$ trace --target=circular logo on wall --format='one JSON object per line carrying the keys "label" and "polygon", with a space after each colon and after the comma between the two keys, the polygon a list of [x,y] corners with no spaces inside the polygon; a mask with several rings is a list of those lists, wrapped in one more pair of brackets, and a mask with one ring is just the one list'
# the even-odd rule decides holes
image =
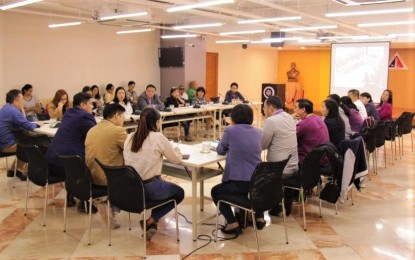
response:
{"label": "circular logo on wall", "polygon": [[273,96],[275,95],[275,91],[273,87],[269,86],[268,86],[264,88],[263,91],[263,96],[266,98],[270,97],[268,96]]}

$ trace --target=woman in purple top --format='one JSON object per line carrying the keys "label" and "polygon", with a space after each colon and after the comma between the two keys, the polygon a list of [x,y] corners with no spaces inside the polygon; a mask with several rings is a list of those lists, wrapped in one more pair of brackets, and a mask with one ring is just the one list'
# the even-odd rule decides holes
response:
{"label": "woman in purple top", "polygon": [[387,89],[388,90],[384,90],[381,97],[380,103],[377,107],[378,112],[379,116],[379,119],[385,121],[391,121],[392,119],[392,91]]}
{"label": "woman in purple top", "polygon": [[363,121],[362,117],[360,115],[356,106],[351,99],[347,96],[343,96],[340,100],[340,105],[343,109],[346,115],[348,116],[352,132],[359,133],[361,129]]}
{"label": "woman in purple top", "polygon": [[[211,191],[211,196],[216,205],[222,199],[224,195],[232,194],[244,197],[248,196],[251,177],[257,164],[261,162],[261,154],[262,150],[261,143],[261,132],[256,128],[251,125],[253,121],[253,113],[252,108],[246,105],[240,104],[234,107],[231,113],[231,125],[225,129],[223,137],[217,148],[217,154],[222,155],[227,154],[225,170],[222,179],[222,183],[213,187]],[[221,203],[219,209],[222,214],[225,218],[227,222],[227,226],[221,229],[222,232],[228,234],[238,234],[242,231],[232,211],[231,207],[227,204]],[[263,212],[256,212],[257,227],[261,229],[265,226],[265,222]]]}

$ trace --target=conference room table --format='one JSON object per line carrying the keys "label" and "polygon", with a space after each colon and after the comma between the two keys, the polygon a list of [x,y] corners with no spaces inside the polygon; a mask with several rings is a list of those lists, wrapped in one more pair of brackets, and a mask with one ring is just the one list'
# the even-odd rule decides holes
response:
{"label": "conference room table", "polygon": [[202,144],[196,144],[192,145],[175,143],[174,145],[179,147],[182,154],[188,154],[191,156],[187,159],[183,159],[181,163],[177,164],[170,163],[165,159],[163,166],[162,173],[173,177],[191,181],[191,196],[192,200],[191,204],[192,220],[192,240],[197,241],[197,226],[205,221],[213,218],[216,214],[212,214],[205,218],[198,220],[197,213],[198,196],[197,191],[197,183],[200,183],[199,199],[200,211],[204,211],[204,199],[209,198],[204,196],[204,180],[223,174],[223,168],[221,164],[226,158],[226,156],[218,155],[216,151],[211,151],[204,153],[202,151]]}
{"label": "conference room table", "polygon": [[[202,120],[210,118],[214,121],[218,117],[215,115],[221,115],[223,111],[228,109],[232,109],[236,104],[229,104],[225,105],[221,104],[210,104],[208,105],[203,105],[199,108],[194,108],[193,106],[185,107],[180,107],[171,109],[171,111],[160,111],[161,121],[161,129],[163,126],[163,124],[178,123],[191,120]],[[125,122],[123,127],[126,129],[133,129],[137,127],[136,121],[140,119],[140,115],[125,115]],[[57,128],[50,128],[50,121],[45,121],[45,125],[39,128],[34,129],[37,132],[42,133],[52,137],[56,134]],[[255,108],[257,112],[257,127],[260,127],[259,122],[259,108],[262,102],[251,102],[247,103]],[[218,137],[216,128],[214,126],[213,131],[213,138],[214,140]],[[222,123],[220,122],[218,130],[219,135],[222,131]],[[102,119],[102,117],[95,117],[98,124]]]}

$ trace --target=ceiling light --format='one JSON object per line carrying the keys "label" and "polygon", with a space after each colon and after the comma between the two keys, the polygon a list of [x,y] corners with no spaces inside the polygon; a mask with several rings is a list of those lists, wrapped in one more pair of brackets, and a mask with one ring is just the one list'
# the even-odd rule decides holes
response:
{"label": "ceiling light", "polygon": [[412,37],[410,36],[415,37],[415,33],[398,33],[396,34],[389,34],[389,36],[394,37],[403,37],[407,36]]}
{"label": "ceiling light", "polygon": [[259,33],[263,33],[266,31],[264,30],[249,30],[247,31],[242,31],[228,32],[224,32],[218,34],[223,36],[226,35],[246,34],[252,34]]}
{"label": "ceiling light", "polygon": [[175,26],[172,28],[176,30],[185,29],[202,28],[209,27],[217,27],[222,26],[222,23],[211,23],[207,24],[202,24],[186,25]]}
{"label": "ceiling light", "polygon": [[350,39],[354,37],[368,37],[368,35],[346,35],[342,36],[328,36],[320,37],[318,38],[324,40],[339,39]]}
{"label": "ceiling light", "polygon": [[303,18],[300,16],[292,16],[290,17],[283,17],[265,18],[258,19],[246,20],[238,21],[238,24],[249,24],[254,23],[271,22],[284,21],[295,20],[299,20]]}
{"label": "ceiling light", "polygon": [[147,12],[141,12],[137,13],[123,14],[108,16],[101,17],[98,19],[102,21],[105,20],[109,20],[125,18],[135,17],[140,16],[144,16],[148,14]]}
{"label": "ceiling light", "polygon": [[191,38],[199,36],[196,34],[185,34],[183,35],[162,35],[161,38],[164,39],[182,38]]}
{"label": "ceiling light", "polygon": [[249,40],[217,40],[216,43],[220,43],[218,44],[223,43],[247,43],[251,41]]}
{"label": "ceiling light", "polygon": [[6,10],[27,5],[43,1],[44,0],[25,0],[27,1],[23,1],[11,4],[1,6],[0,9],[2,10]]}
{"label": "ceiling light", "polygon": [[282,32],[299,31],[315,30],[326,29],[335,29],[339,27],[336,25],[324,25],[326,26],[321,26],[305,27],[287,28],[283,28],[279,30]]}
{"label": "ceiling light", "polygon": [[319,39],[302,39],[297,41],[300,43],[321,43],[321,40]]}
{"label": "ceiling light", "polygon": [[345,5],[346,6],[351,6],[366,5],[381,4],[399,2],[403,2],[406,0],[377,0],[379,1],[371,0],[365,0],[367,1],[361,0],[333,0],[334,2]]}
{"label": "ceiling light", "polygon": [[291,41],[300,40],[303,38],[301,37],[285,37],[281,38],[266,38],[259,41],[251,41],[251,43],[255,44],[272,43],[278,42]]}
{"label": "ceiling light", "polygon": [[65,23],[53,24],[49,24],[48,27],[51,28],[55,28],[69,26],[74,26],[79,25],[83,22],[71,22],[69,23]]}
{"label": "ceiling light", "polygon": [[362,11],[344,12],[330,13],[326,13],[325,16],[328,17],[339,17],[350,16],[369,15],[383,14],[402,13],[413,12],[413,8],[402,8],[398,9],[390,9],[380,10]]}
{"label": "ceiling light", "polygon": [[129,30],[121,31],[117,31],[116,34],[127,34],[134,33],[149,32],[153,30],[151,29],[140,29],[136,30]]}
{"label": "ceiling light", "polygon": [[358,27],[374,27],[385,26],[402,25],[415,24],[415,20],[406,20],[408,21],[403,21],[387,22],[373,23],[369,23],[357,24]]}
{"label": "ceiling light", "polygon": [[215,1],[211,1],[198,3],[186,5],[177,6],[177,7],[168,8],[167,11],[168,12],[173,12],[187,10],[192,9],[205,7],[223,4],[230,3],[234,3],[234,0],[213,0]]}
{"label": "ceiling light", "polygon": [[392,39],[397,37],[395,36],[386,35],[384,36],[369,36],[365,35],[367,36],[352,36],[351,39],[356,40],[364,40],[369,39],[373,40],[384,39]]}

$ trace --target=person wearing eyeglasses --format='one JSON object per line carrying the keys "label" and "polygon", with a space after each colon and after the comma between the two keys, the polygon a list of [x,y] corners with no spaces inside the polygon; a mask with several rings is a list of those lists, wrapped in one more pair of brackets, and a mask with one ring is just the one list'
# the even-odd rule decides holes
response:
{"label": "person wearing eyeglasses", "polygon": [[150,84],[146,86],[146,90],[139,96],[138,101],[138,106],[140,110],[142,110],[147,107],[151,107],[161,111],[165,109],[165,105],[161,100],[159,96],[156,92],[156,88],[154,85]]}
{"label": "person wearing eyeglasses", "polygon": [[313,104],[310,100],[306,99],[298,99],[295,104],[294,113],[301,119],[296,125],[296,129],[298,148],[298,154],[299,164],[302,164],[305,158],[312,149],[318,145],[326,143],[330,141],[328,130],[323,120],[318,116],[313,113]]}

